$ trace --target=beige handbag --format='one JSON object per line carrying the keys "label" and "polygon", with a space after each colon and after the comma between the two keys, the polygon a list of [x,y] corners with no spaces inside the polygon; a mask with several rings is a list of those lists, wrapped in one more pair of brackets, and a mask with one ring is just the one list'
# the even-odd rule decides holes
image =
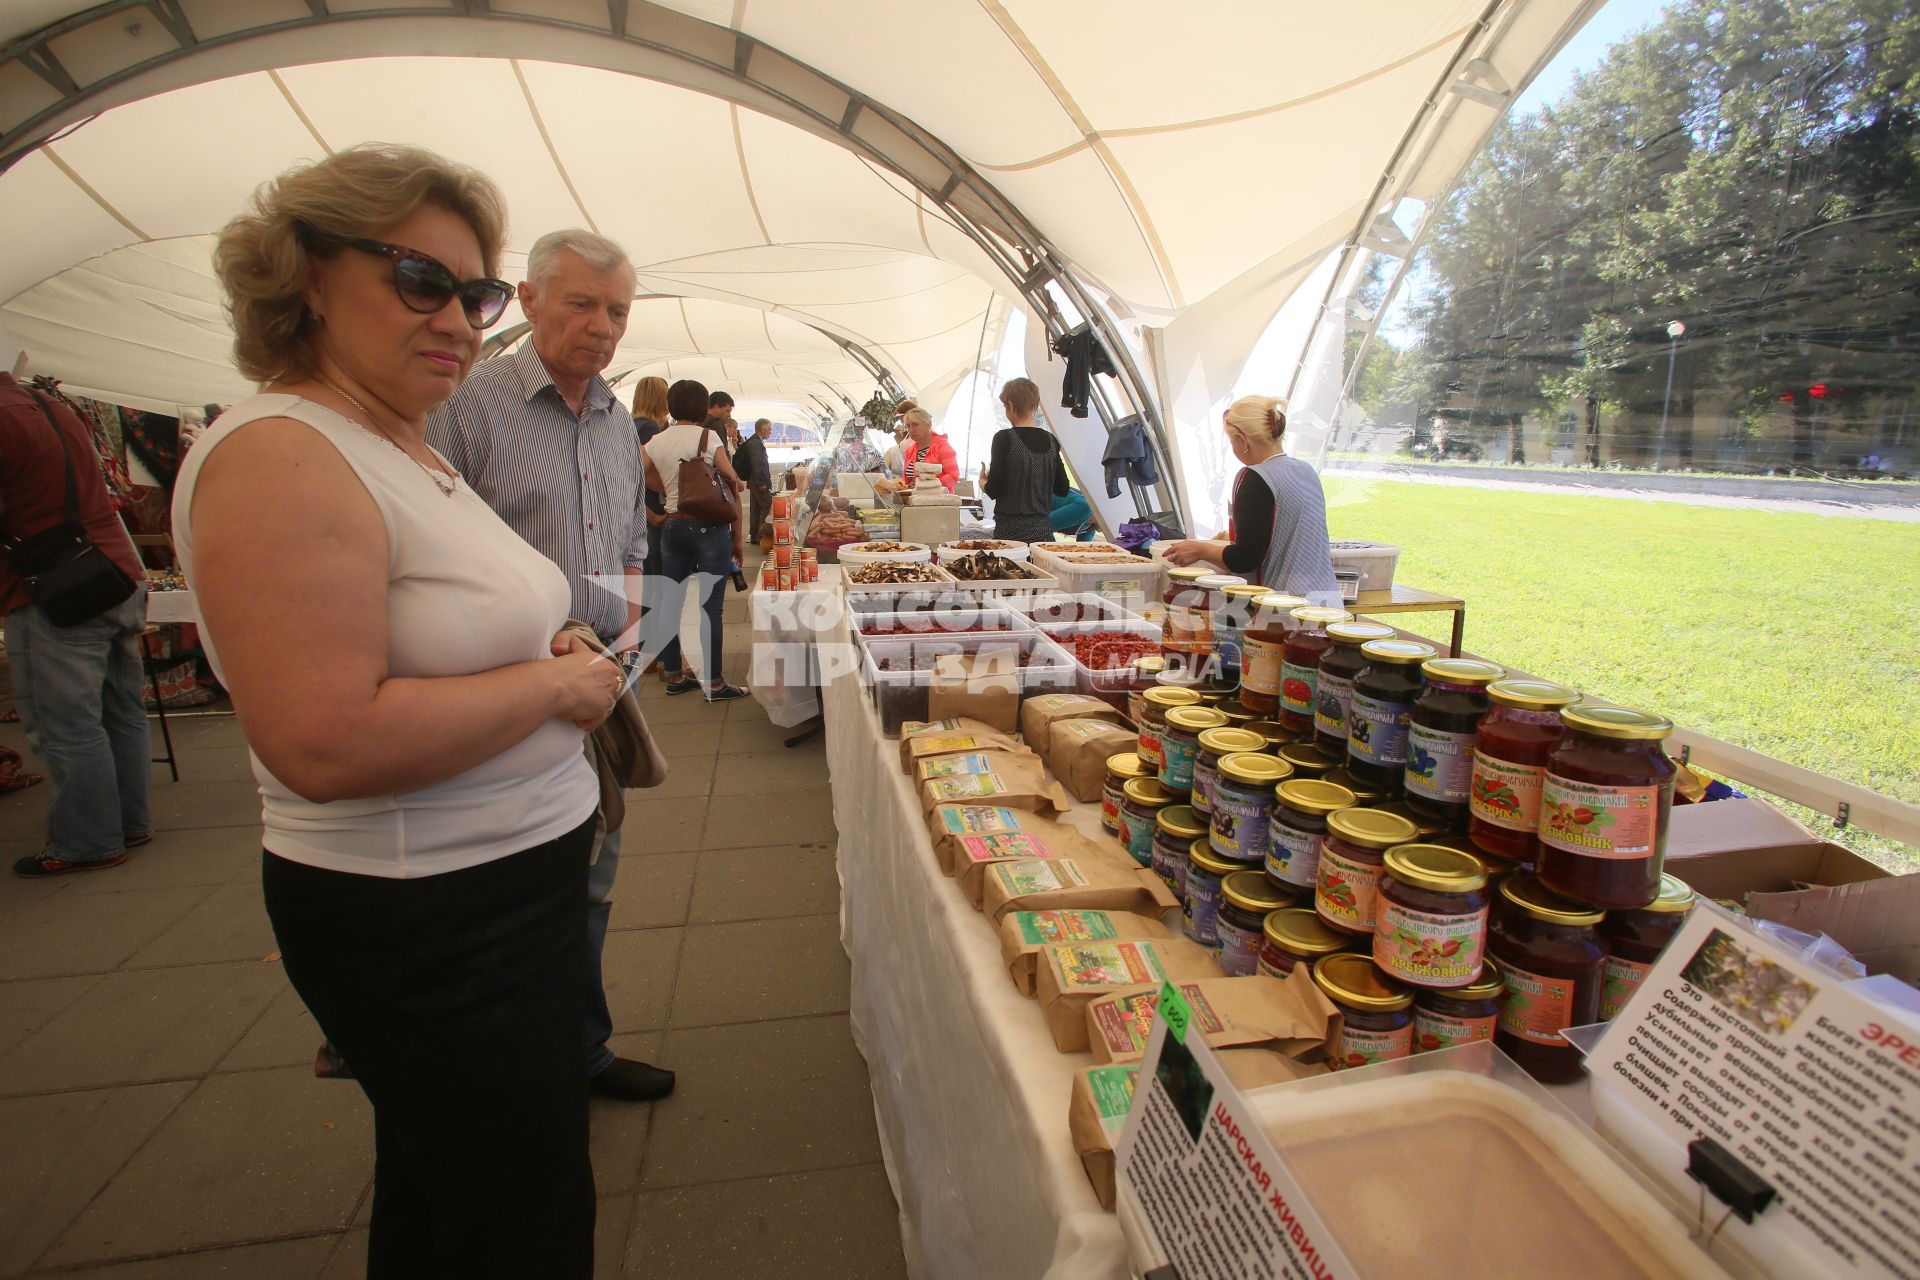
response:
{"label": "beige handbag", "polygon": [[[585,751],[599,779],[601,798],[599,821],[602,833],[619,829],[624,819],[624,788],[652,788],[662,785],[668,776],[668,765],[647,726],[634,685],[628,684],[604,722],[587,736]],[[608,653],[608,649],[589,625],[569,618],[561,633],[578,637],[597,653]],[[593,855],[597,858],[600,843],[596,838]]]}

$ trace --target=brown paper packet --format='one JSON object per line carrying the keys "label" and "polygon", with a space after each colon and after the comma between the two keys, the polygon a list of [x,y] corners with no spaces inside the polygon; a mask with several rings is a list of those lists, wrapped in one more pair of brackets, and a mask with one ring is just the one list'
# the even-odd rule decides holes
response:
{"label": "brown paper packet", "polygon": [[1105,720],[1075,718],[1053,722],[1048,728],[1047,748],[1041,754],[1054,778],[1078,801],[1089,802],[1099,801],[1105,782],[1107,760],[1114,755],[1133,750],[1138,746],[1138,735],[1132,730]]}
{"label": "brown paper packet", "polygon": [[1059,693],[1036,695],[1027,699],[1020,707],[1020,734],[1030,748],[1046,757],[1050,746],[1049,728],[1055,721],[1075,719],[1101,720],[1116,724],[1124,724],[1123,716],[1118,710],[1100,699],[1088,695]]}
{"label": "brown paper packet", "polygon": [[1006,751],[1016,754],[1026,753],[1027,749],[1015,736],[998,731],[979,721],[961,717],[933,723],[954,726],[944,731],[930,731],[908,734],[903,726],[900,744],[901,763],[904,771],[912,775],[918,762],[932,757],[984,750]]}
{"label": "brown paper packet", "polygon": [[[1120,1139],[1140,1069],[1138,1062],[1087,1067],[1075,1073],[1069,1108],[1069,1125],[1074,1146],[1102,1208],[1113,1209],[1116,1196],[1115,1149]],[[1248,1090],[1327,1073],[1325,1065],[1302,1063],[1262,1049],[1228,1049],[1217,1054],[1230,1079],[1239,1089]]]}
{"label": "brown paper packet", "polygon": [[1002,956],[1013,982],[1022,995],[1032,998],[1036,990],[1036,960],[1046,946],[1067,943],[1166,938],[1170,932],[1159,920],[1129,913],[1092,910],[1056,910],[1039,912],[1009,912],[999,923]]}
{"label": "brown paper packet", "polygon": [[1050,817],[1071,808],[1071,798],[1048,776],[1038,757],[1026,752],[987,751],[931,758],[919,762],[914,773],[924,812],[944,802],[1022,808]]}
{"label": "brown paper packet", "polygon": [[952,874],[963,895],[976,910],[981,909],[987,880],[993,867],[1009,863],[1037,861],[1072,862],[1078,869],[1100,866],[1120,871],[1137,866],[1120,851],[1092,840],[1072,828],[1050,822],[1051,832],[1030,828],[1016,834],[964,837],[956,841]]}
{"label": "brown paper packet", "polygon": [[984,873],[981,908],[997,925],[1010,911],[1068,909],[1121,911],[1158,918],[1180,905],[1165,882],[1148,869],[1139,866],[1112,840],[1097,842],[1098,857],[998,863]]}
{"label": "brown paper packet", "polygon": [[1057,944],[1043,949],[1036,958],[1036,994],[1056,1045],[1063,1052],[1085,1052],[1089,1047],[1085,1006],[1102,996],[1142,989],[1155,990],[1163,983],[1223,977],[1215,959],[1204,947],[1180,937],[1152,940]]}
{"label": "brown paper packet", "polygon": [[[1193,1009],[1192,1027],[1200,1027],[1209,1046],[1216,1049],[1260,1047],[1294,1059],[1316,1054],[1338,1034],[1340,1014],[1316,985],[1304,965],[1285,978],[1246,976],[1179,984]],[[1087,1004],[1087,1031],[1092,1052],[1097,1062],[1132,1061],[1143,1056],[1160,992],[1152,990],[1099,998]]]}
{"label": "brown paper packet", "polygon": [[[1042,837],[1072,830],[1055,821],[1032,812],[984,801],[977,804],[948,803],[936,806],[927,819],[930,839],[933,845],[936,861],[945,875],[954,876],[971,860],[969,853],[979,851],[969,843],[975,840],[1029,832]],[[997,844],[1008,844],[1003,840],[992,840]]]}
{"label": "brown paper packet", "polygon": [[1013,644],[988,644],[975,653],[938,655],[929,685],[928,718],[967,717],[984,722],[996,730],[1008,733],[1017,731],[1021,693],[1018,670],[1019,652]]}

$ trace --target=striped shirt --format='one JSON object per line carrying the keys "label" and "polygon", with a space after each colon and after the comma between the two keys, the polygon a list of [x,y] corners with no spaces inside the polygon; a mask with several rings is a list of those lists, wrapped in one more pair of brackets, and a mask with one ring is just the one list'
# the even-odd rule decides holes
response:
{"label": "striped shirt", "polygon": [[644,479],[636,428],[630,414],[598,375],[589,382],[579,418],[569,409],[530,340],[515,353],[480,363],[457,392],[428,418],[427,436],[482,498],[523,539],[558,565],[571,586],[571,615],[589,624],[609,644],[628,626],[623,569],[643,569],[649,536],[644,513]]}

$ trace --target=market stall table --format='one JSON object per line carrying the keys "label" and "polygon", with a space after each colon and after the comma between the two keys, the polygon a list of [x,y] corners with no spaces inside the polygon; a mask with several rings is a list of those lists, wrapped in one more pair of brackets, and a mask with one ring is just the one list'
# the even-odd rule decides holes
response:
{"label": "market stall table", "polygon": [[[840,592],[842,568],[832,564],[820,566],[818,580],[801,588],[785,592],[767,589],[757,581],[748,598],[752,640],[749,687],[774,725],[789,729],[821,716],[820,671],[815,645],[817,637],[835,634],[843,608]],[[810,733],[789,740],[789,746]]]}
{"label": "market stall table", "polygon": [[1453,614],[1449,656],[1460,657],[1462,650],[1466,605],[1464,599],[1413,587],[1396,584],[1385,590],[1361,591],[1346,607],[1357,616],[1367,616],[1419,612],[1448,612]]}

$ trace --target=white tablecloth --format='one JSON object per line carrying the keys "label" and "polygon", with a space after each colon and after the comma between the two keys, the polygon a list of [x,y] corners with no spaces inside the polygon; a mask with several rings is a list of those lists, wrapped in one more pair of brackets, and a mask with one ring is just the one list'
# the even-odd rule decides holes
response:
{"label": "white tablecloth", "polygon": [[[1125,1247],[1116,1218],[1099,1207],[1070,1141],[1067,1118],[1073,1072],[1092,1058],[1057,1052],[1036,1003],[1018,994],[1001,962],[996,931],[939,870],[915,795],[900,767],[897,741],[880,738],[878,719],[857,675],[848,670],[824,683],[828,759],[839,839],[843,939],[852,961],[852,1027],[869,1065],[880,1133],[900,1211],[907,1262],[916,1278],[1089,1280],[1126,1275]],[[1079,805],[1068,819],[1084,832],[1098,833],[1098,805]]]}
{"label": "white tablecloth", "polygon": [[752,637],[752,658],[749,680],[750,691],[776,726],[792,727],[821,714],[816,684],[821,673],[814,643],[821,637],[840,637],[843,604],[839,591],[841,567],[823,564],[817,581],[800,590],[784,592],[766,590],[757,583],[748,600]]}

